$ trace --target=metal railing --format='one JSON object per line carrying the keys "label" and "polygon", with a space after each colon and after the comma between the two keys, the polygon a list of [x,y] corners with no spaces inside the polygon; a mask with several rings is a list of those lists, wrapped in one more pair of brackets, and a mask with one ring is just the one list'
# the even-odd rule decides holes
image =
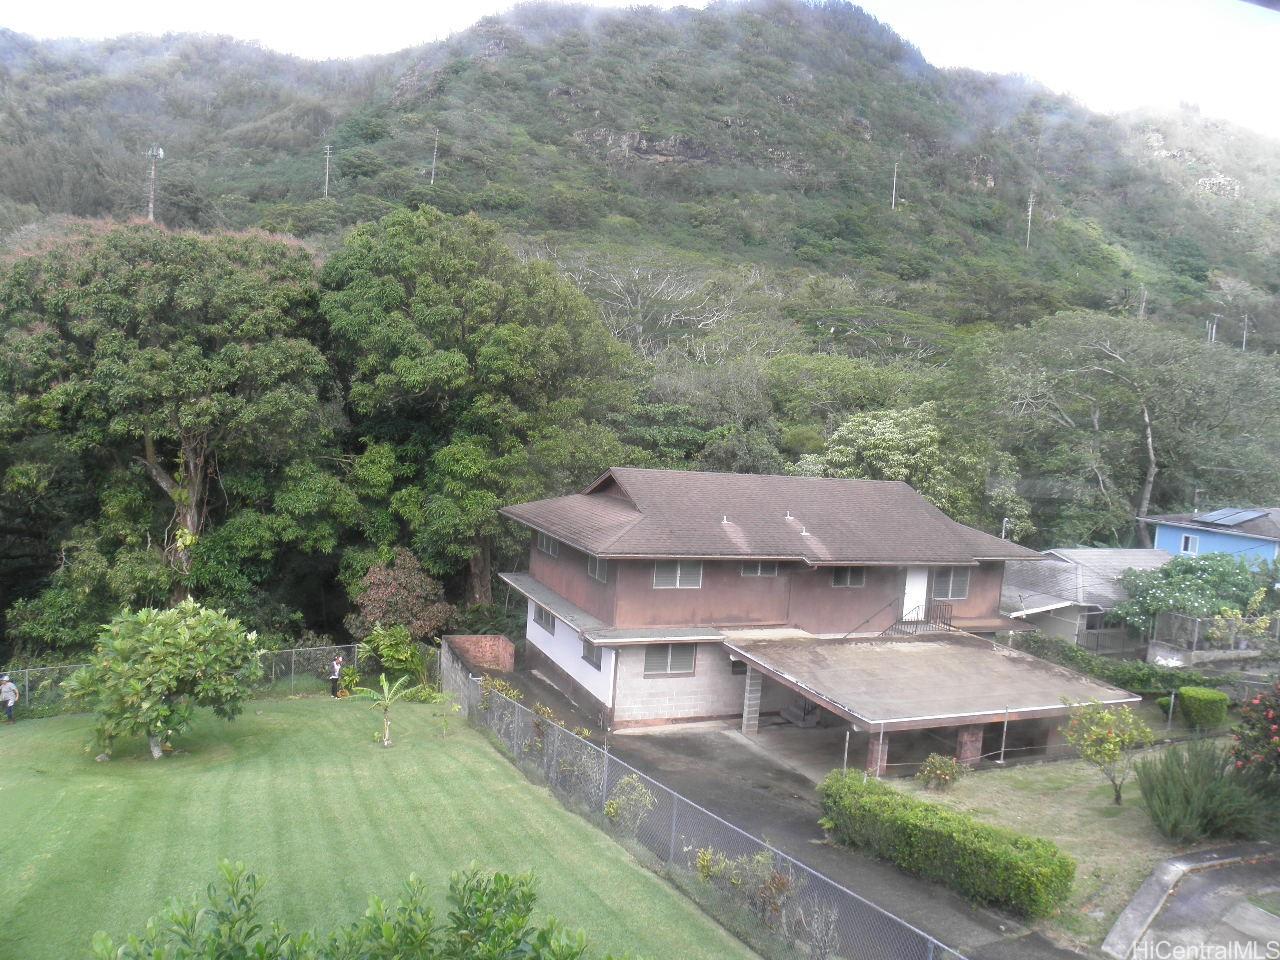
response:
{"label": "metal railing", "polygon": [[[330,664],[335,655],[341,654],[348,665],[357,666],[357,644],[328,646],[297,648],[274,651],[263,651],[260,655],[263,671],[261,678],[254,684],[254,689],[291,693],[319,692],[326,689]],[[61,683],[86,664],[81,663],[43,667],[11,668],[6,671],[21,694],[16,713],[20,716],[44,716],[61,712],[66,708],[66,698],[61,688]]]}
{"label": "metal railing", "polygon": [[1125,655],[1138,652],[1146,648],[1147,644],[1146,640],[1126,627],[1087,628],[1082,623],[1077,632],[1077,644],[1084,649],[1105,656]]}
{"label": "metal railing", "polygon": [[742,830],[617,758],[613,754],[480,682],[453,663],[442,663],[442,681],[473,725],[490,732],[522,771],[548,788],[565,805],[601,825],[650,868],[663,874],[714,918],[769,960],[964,960],[963,956],[929,935],[762,840]]}

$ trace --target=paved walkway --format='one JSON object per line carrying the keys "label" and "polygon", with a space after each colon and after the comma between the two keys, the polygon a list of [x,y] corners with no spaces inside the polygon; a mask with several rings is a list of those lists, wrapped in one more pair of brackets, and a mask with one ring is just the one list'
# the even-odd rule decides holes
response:
{"label": "paved walkway", "polygon": [[[1274,861],[1236,864],[1189,873],[1179,880],[1143,938],[1152,957],[1177,955],[1164,945],[1159,953],[1154,948],[1156,944],[1176,946],[1192,950],[1208,945],[1215,947],[1236,947],[1233,956],[1272,957],[1280,943],[1280,918],[1248,902],[1251,895],[1280,893],[1280,862]],[[1139,945],[1134,956],[1143,956],[1144,945]]]}
{"label": "paved walkway", "polygon": [[[973,960],[1064,960],[1081,956],[1058,947],[1009,917],[973,905],[940,886],[908,876],[892,865],[826,843],[817,822],[821,814],[811,779],[778,763],[765,751],[726,725],[708,724],[692,730],[682,725],[657,729],[652,733],[614,735],[609,748],[616,756],[745,831],[763,839],[877,905],[912,924]],[[580,712],[553,688],[527,673],[508,678],[527,691],[529,700],[549,705],[562,717],[594,727],[594,719]]]}

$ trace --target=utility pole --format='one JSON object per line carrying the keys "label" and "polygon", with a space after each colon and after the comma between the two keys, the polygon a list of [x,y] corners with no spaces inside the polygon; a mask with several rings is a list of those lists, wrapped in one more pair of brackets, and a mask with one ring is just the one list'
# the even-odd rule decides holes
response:
{"label": "utility pole", "polygon": [[1141,286],[1141,295],[1138,315],[1138,319],[1145,319],[1145,313],[1147,301],[1147,290],[1144,283]]}
{"label": "utility pole", "polygon": [[893,172],[893,182],[891,198],[891,210],[896,210],[896,182],[897,180],[899,163],[895,161]]}
{"label": "utility pole", "polygon": [[1210,319],[1206,320],[1207,343],[1216,343],[1216,332],[1221,315],[1213,314]]}
{"label": "utility pole", "polygon": [[1243,316],[1243,329],[1241,350],[1244,351],[1247,349],[1247,340],[1249,329],[1249,316],[1246,312]]}
{"label": "utility pole", "polygon": [[330,172],[330,168],[332,153],[332,145],[324,145],[325,170],[324,177],[323,198],[329,199]]}
{"label": "utility pole", "polygon": [[150,162],[148,188],[148,209],[147,218],[148,222],[154,222],[156,182],[157,172],[157,162],[165,157],[163,149],[157,146],[152,146],[148,150],[146,155]]}
{"label": "utility pole", "polygon": [[431,167],[430,181],[430,185],[434,185],[436,173],[436,167],[438,151],[439,135],[439,130],[436,126]]}
{"label": "utility pole", "polygon": [[1034,190],[1029,193],[1027,212],[1027,229],[1026,234],[1025,249],[1029,250],[1031,234],[1032,215],[1035,201]]}

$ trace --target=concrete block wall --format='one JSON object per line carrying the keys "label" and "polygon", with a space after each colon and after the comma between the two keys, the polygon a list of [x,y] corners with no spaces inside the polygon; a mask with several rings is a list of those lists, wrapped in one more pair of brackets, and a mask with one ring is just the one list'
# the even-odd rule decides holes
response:
{"label": "concrete block wall", "polygon": [[[697,645],[694,674],[686,677],[644,677],[644,646],[619,647],[613,719],[615,727],[631,726],[682,720],[740,717],[743,712],[747,675],[733,673],[727,650],[720,643],[701,643]],[[760,707],[761,712],[777,712],[790,692],[767,683]]]}

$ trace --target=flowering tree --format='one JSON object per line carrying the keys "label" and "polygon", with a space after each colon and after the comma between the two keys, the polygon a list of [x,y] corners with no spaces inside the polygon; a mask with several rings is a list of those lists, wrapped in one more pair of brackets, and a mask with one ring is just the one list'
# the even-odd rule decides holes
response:
{"label": "flowering tree", "polygon": [[1235,742],[1232,752],[1237,768],[1254,767],[1273,775],[1280,775],[1280,680],[1272,690],[1247,699],[1241,708],[1241,722],[1234,733]]}
{"label": "flowering tree", "polygon": [[444,600],[444,590],[440,583],[427,575],[418,559],[407,549],[397,546],[392,552],[391,562],[372,567],[361,581],[354,600],[358,611],[346,617],[346,626],[357,639],[366,639],[379,624],[385,627],[403,627],[413,641],[421,642],[438,635],[455,613],[455,608]]}
{"label": "flowering tree", "polygon": [[1122,580],[1130,599],[1116,607],[1115,614],[1131,625],[1142,628],[1158,613],[1169,611],[1196,617],[1209,617],[1219,613],[1224,607],[1245,610],[1258,589],[1258,579],[1253,569],[1242,559],[1226,554],[1208,554],[1195,557],[1178,557],[1158,569],[1143,571],[1130,570],[1123,575]]}
{"label": "flowering tree", "polygon": [[1094,701],[1074,708],[1064,735],[1066,739],[1079,753],[1082,759],[1098,768],[1113,786],[1115,804],[1122,804],[1122,789],[1132,770],[1135,749],[1149,745],[1153,739],[1152,731],[1128,706],[1110,707],[1099,702]]}

